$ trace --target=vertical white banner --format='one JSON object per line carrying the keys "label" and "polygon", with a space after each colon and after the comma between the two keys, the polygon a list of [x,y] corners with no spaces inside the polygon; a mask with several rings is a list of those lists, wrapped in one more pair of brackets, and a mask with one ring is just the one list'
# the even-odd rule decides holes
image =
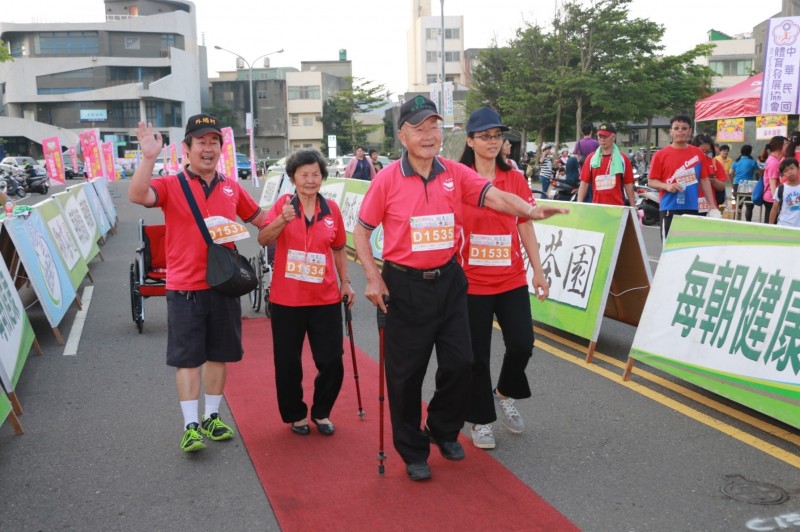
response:
{"label": "vertical white banner", "polygon": [[770,18],[766,39],[764,70],[761,98],[761,114],[798,114],[798,86],[800,82],[800,17]]}

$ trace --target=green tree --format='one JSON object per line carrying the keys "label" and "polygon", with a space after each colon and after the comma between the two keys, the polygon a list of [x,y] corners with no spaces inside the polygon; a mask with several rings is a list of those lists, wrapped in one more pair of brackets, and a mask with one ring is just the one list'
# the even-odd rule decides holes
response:
{"label": "green tree", "polygon": [[323,125],[324,139],[329,135],[337,135],[337,145],[343,153],[351,152],[356,145],[365,143],[367,134],[377,130],[383,126],[379,124],[373,125],[366,125],[359,121],[357,115],[373,111],[383,106],[390,96],[390,92],[381,84],[375,84],[362,78],[349,78],[344,78],[345,88],[339,91],[328,99],[323,105]]}
{"label": "green tree", "polygon": [[0,40],[0,62],[13,61],[13,57],[11,55],[7,45],[4,41]]}
{"label": "green tree", "polygon": [[202,112],[215,116],[219,119],[222,124],[226,124],[232,126],[237,123],[237,116],[230,107],[222,105],[211,105],[202,109]]}
{"label": "green tree", "polygon": [[603,120],[622,121],[627,119],[623,108],[611,106],[623,100],[619,92],[628,70],[634,69],[638,59],[650,57],[662,49],[660,42],[664,31],[662,26],[646,19],[629,19],[629,5],[632,0],[565,0],[554,20],[554,32],[565,41],[571,59],[564,63],[567,67],[560,72],[560,80],[565,92],[574,99],[576,134],[583,121],[603,110]]}

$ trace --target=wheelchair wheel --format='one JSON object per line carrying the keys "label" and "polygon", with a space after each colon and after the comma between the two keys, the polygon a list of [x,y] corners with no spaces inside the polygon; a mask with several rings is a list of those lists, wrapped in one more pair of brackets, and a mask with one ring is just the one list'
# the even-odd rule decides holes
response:
{"label": "wheelchair wheel", "polygon": [[139,282],[140,276],[138,261],[131,262],[130,271],[130,286],[131,300],[132,318],[136,325],[139,333],[141,334],[143,330],[144,312],[143,296],[141,296],[139,288],[140,286]]}
{"label": "wheelchair wheel", "polygon": [[256,273],[257,281],[257,286],[252,291],[247,294],[252,308],[255,312],[259,312],[261,305],[261,299],[263,291],[263,273],[260,261],[258,257],[254,257],[250,259],[250,263]]}

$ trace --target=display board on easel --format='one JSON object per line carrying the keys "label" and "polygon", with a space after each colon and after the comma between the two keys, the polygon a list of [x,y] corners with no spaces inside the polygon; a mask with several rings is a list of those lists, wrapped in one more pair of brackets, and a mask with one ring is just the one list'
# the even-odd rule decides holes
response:
{"label": "display board on easel", "polygon": [[85,194],[80,195],[78,189],[72,189],[52,196],[58,203],[82,255],[87,264],[101,252],[97,243],[100,238],[99,228],[93,216]]}
{"label": "display board on easel", "polygon": [[14,272],[15,276],[24,276],[30,283],[34,290],[59,344],[64,345],[58,326],[76,297],[76,293],[69,276],[66,266],[62,260],[40,213],[35,209],[23,216],[15,216],[3,221],[3,230],[8,232],[21,267]]}
{"label": "display board on easel", "polygon": [[7,393],[17,414],[21,414],[22,410],[15,393],[15,389],[31,349],[34,345],[37,353],[41,354],[41,350],[36,342],[35,335],[13,281],[4,260],[0,260],[0,383]]}
{"label": "display board on easel", "polygon": [[79,287],[88,273],[88,266],[81,254],[64,217],[57,203],[51,197],[35,205],[35,209],[40,213],[57,249],[59,254],[67,269],[73,288],[77,291]]}
{"label": "display board on easel", "polygon": [[[586,357],[587,363],[592,360],[604,316],[636,326],[648,294],[652,277],[637,216],[633,208],[607,205],[569,203],[570,214],[534,222],[544,272],[550,287],[549,299],[540,302],[533,293],[532,282],[533,272],[528,264],[528,277],[531,306],[534,320],[589,340]],[[564,206],[562,202],[540,201],[541,205]]]}

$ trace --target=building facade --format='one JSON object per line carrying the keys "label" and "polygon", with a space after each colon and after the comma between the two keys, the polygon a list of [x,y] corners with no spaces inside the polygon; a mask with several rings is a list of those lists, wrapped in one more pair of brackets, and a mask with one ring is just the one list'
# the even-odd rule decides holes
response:
{"label": "building facade", "polygon": [[[466,85],[464,54],[464,29],[463,16],[445,16],[443,22],[441,16],[431,16],[431,0],[412,0],[412,24],[408,31],[408,85],[407,92],[412,93],[428,92],[430,84],[445,81],[452,81],[455,87]],[[442,26],[444,26],[444,50],[442,46]],[[442,80],[443,63],[444,65],[444,80]],[[444,54],[444,63],[441,59]]]}
{"label": "building facade", "polygon": [[[128,137],[141,119],[150,122],[173,142],[182,140],[184,123],[187,117],[201,111],[202,90],[207,86],[204,48],[197,40],[195,5],[191,2],[175,0],[104,0],[105,22],[81,23],[36,23],[30,24],[0,23],[0,38],[8,45],[14,60],[0,64],[0,108],[3,117],[19,118],[77,132],[93,128],[99,129],[101,141],[115,141],[118,157],[136,148],[135,138]],[[0,120],[0,136],[16,138],[15,142],[41,143],[41,138],[20,139],[19,133],[4,131]]]}

